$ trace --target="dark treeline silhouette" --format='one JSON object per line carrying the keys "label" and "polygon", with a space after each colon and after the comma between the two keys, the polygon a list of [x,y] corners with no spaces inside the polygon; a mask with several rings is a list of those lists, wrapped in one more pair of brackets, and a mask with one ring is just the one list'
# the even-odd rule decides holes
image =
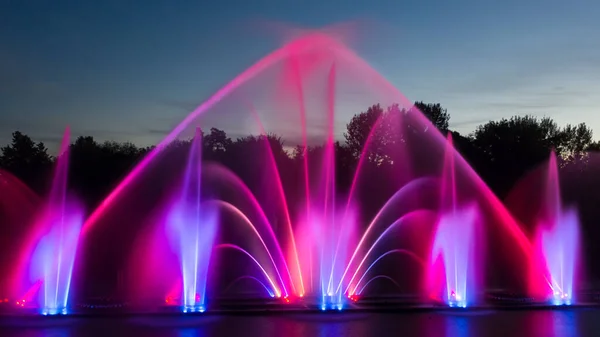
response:
{"label": "dark treeline silhouette", "polygon": [[[519,116],[479,125],[472,134],[464,135],[449,129],[450,114],[441,105],[418,102],[414,105],[444,134],[451,134],[454,146],[500,199],[504,199],[519,180],[548,160],[552,150],[556,151],[562,170],[566,172],[580,172],[590,168],[586,164],[589,152],[600,150],[600,142],[593,142],[592,131],[586,124],[560,126],[549,117]],[[273,134],[232,139],[222,130],[211,128],[203,133],[203,160],[221,164],[237,175],[264,202],[273,202],[273,196],[260,195],[260,191],[274,182],[273,172],[249,163],[276,163],[283,188],[287,191],[302,189],[304,182],[298,178],[303,170],[303,155],[319,159],[323,146],[308,147],[307,151],[300,145],[286,143],[280,136]],[[398,112],[398,106],[384,107],[375,105],[356,115],[348,122],[343,141],[334,142],[337,191],[346,194],[351,186],[354,173],[361,155],[365,156],[367,164],[363,172],[374,186],[383,186],[361,200],[360,209],[368,216],[373,214],[398,187],[393,185],[386,190],[389,168],[395,159],[387,152],[390,144],[398,140],[397,131],[386,118]],[[90,213],[152,148],[139,147],[131,143],[99,142],[88,136],[80,136],[71,145],[69,187],[84,203]],[[13,142],[0,149],[0,167],[12,173],[42,196],[48,189],[54,160],[43,143],[36,143],[28,136],[18,131],[13,133]],[[161,164],[177,173],[183,167],[190,144],[190,140],[177,140],[167,147],[172,150],[161,154]],[[152,177],[152,183],[138,188],[142,191],[152,191],[157,195],[175,181],[173,176],[160,175]],[[595,238],[599,233],[592,224],[599,214],[588,211],[582,213],[583,233]],[[125,247],[135,239],[135,233],[115,235],[108,231],[103,234],[114,243],[113,247]],[[575,202],[593,204],[592,199],[585,200],[591,191],[579,195],[572,189],[566,188],[567,199]],[[151,203],[137,202],[128,209],[133,217],[146,212],[142,209]],[[362,153],[372,128],[377,128],[372,136],[367,153]],[[600,256],[600,249],[588,244],[591,256]],[[122,252],[117,249],[113,253],[116,261]],[[319,165],[319,160],[308,160],[313,165]],[[106,270],[105,266],[96,265],[98,270]],[[599,270],[594,270],[593,275],[600,275]]]}
{"label": "dark treeline silhouette", "polygon": [[[563,164],[575,161],[589,151],[600,150],[600,142],[594,142],[592,130],[584,123],[561,127],[549,117],[519,116],[489,122],[479,126],[471,134],[463,135],[449,129],[450,114],[439,104],[429,104],[418,102],[414,105],[443,133],[452,135],[455,147],[498,196],[504,198],[512,186],[529,171],[548,159],[550,152],[554,149]],[[152,147],[139,147],[131,143],[119,143],[112,141],[99,142],[89,136],[79,136],[71,145],[70,185],[85,198],[87,207],[93,208],[111,190]],[[246,161],[256,161],[252,149],[264,149],[263,138],[267,138],[278,165],[294,165],[305,152],[299,144],[291,151],[286,151],[285,139],[275,134],[263,136],[248,136],[231,140],[223,130],[212,128],[203,134],[203,156],[207,160],[220,162],[242,176],[254,176],[235,167]],[[12,134],[12,142],[0,149],[0,167],[12,173],[38,193],[43,194],[48,187],[49,177],[54,159],[43,142],[36,143],[22,132],[17,131]],[[345,190],[370,132],[379,118],[389,112],[393,107],[386,109],[377,104],[351,118],[344,136],[344,141],[335,143],[338,173],[341,178],[340,187]],[[376,153],[386,149],[375,144],[369,152],[369,162],[378,162],[383,155]],[[387,135],[386,126],[380,123],[381,132],[375,132],[372,143],[385,143]],[[184,146],[190,141],[178,141],[171,147]],[[308,151],[316,151],[316,146]]]}

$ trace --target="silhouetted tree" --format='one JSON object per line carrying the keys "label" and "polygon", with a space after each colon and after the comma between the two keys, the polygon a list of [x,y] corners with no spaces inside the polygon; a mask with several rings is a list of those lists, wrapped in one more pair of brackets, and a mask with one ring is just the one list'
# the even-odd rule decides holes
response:
{"label": "silhouetted tree", "polygon": [[594,152],[600,151],[600,141],[596,141],[589,144],[586,150],[589,151],[596,151]]}
{"label": "silhouetted tree", "polygon": [[354,157],[357,158],[361,155],[362,151],[366,144],[370,133],[384,113],[384,111],[378,103],[368,108],[366,112],[362,112],[353,116],[351,120],[346,126],[347,130],[344,136],[347,146]]}
{"label": "silhouetted tree", "polygon": [[0,165],[12,173],[35,190],[39,192],[44,190],[46,184],[44,182],[52,163],[52,159],[47,152],[47,149],[42,142],[36,143],[28,136],[18,131],[14,132],[11,144],[6,146],[1,149],[0,161]]}
{"label": "silhouetted tree", "polygon": [[563,158],[567,160],[574,160],[579,158],[587,151],[588,151],[593,144],[593,132],[585,123],[581,123],[575,126],[569,124],[561,130],[561,138],[558,151]]}
{"label": "silhouetted tree", "polygon": [[592,142],[592,131],[584,124],[575,126],[568,125],[561,129],[552,118],[546,117],[541,119],[531,116],[516,116],[509,119],[503,119],[499,121],[491,121],[478,127],[472,135],[473,143],[488,166],[483,175],[490,185],[498,192],[503,195],[511,185],[515,183],[518,178],[542,162],[548,159],[550,152],[554,149],[559,157],[568,160],[576,157],[588,149]]}
{"label": "silhouetted tree", "polygon": [[417,101],[414,106],[420,110],[423,115],[427,117],[433,124],[437,128],[445,134],[449,129],[449,124],[450,116],[446,109],[442,107],[440,103],[425,103],[421,101]]}
{"label": "silhouetted tree", "polygon": [[222,161],[224,155],[228,148],[230,148],[233,142],[226,134],[225,131],[215,128],[211,128],[209,133],[204,135],[203,140],[205,152],[204,157],[208,159],[209,158],[215,160],[221,159]]}
{"label": "silhouetted tree", "polygon": [[362,155],[367,156],[368,162],[378,165],[393,162],[390,151],[400,140],[402,136],[399,129],[400,123],[400,116],[402,112],[397,105],[392,105],[385,110],[378,104],[370,107],[366,112],[362,112],[354,116],[347,125],[347,130],[344,134],[346,142],[346,146],[354,158],[358,160]]}
{"label": "silhouetted tree", "polygon": [[70,160],[70,184],[80,197],[85,200],[87,204],[91,206],[95,205],[114,188],[117,183],[126,175],[146,152],[147,149],[140,148],[131,143],[120,143],[108,141],[100,144],[95,141],[93,137],[88,137],[80,136],[71,145],[70,149],[71,153]]}

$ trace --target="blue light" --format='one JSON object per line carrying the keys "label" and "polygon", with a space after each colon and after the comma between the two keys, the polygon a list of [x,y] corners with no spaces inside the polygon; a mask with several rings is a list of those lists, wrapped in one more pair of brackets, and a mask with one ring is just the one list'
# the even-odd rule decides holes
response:
{"label": "blue light", "polygon": [[199,313],[204,313],[206,310],[205,306],[199,305],[195,305],[197,306],[183,306],[182,310],[184,314],[189,312],[192,313],[198,312]]}
{"label": "blue light", "polygon": [[552,305],[558,306],[563,305],[567,305],[567,306],[572,304],[572,299],[570,295],[566,293],[563,293],[559,291],[555,291],[553,297],[552,302],[551,300]]}

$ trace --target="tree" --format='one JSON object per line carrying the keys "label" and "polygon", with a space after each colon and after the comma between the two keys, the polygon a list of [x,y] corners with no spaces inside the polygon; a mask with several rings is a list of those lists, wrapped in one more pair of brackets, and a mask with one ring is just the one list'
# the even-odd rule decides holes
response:
{"label": "tree", "polygon": [[491,121],[478,127],[472,135],[474,146],[478,149],[483,161],[487,163],[487,177],[483,174],[491,186],[495,187],[496,191],[502,194],[525,173],[549,158],[550,151],[555,150],[560,158],[568,160],[581,155],[592,143],[592,132],[585,124],[574,126],[568,125],[561,129],[552,118],[546,117],[541,119],[531,116],[515,116],[510,119],[503,119],[499,121]]}
{"label": "tree", "polygon": [[558,153],[560,153],[561,157],[568,161],[577,159],[582,157],[587,150],[593,145],[593,132],[585,123],[581,123],[575,126],[567,125],[561,131],[561,136]]}
{"label": "tree", "polygon": [[211,128],[210,133],[203,136],[204,148],[205,150],[216,157],[224,156],[223,155],[232,144],[232,140],[228,137],[225,131],[215,128]]}
{"label": "tree", "polygon": [[416,101],[414,107],[415,107],[432,122],[433,125],[445,134],[449,129],[449,124],[450,116],[447,111],[448,110],[444,108],[438,103],[425,103],[421,101]]}
{"label": "tree", "polygon": [[51,167],[52,159],[47,152],[47,149],[42,142],[36,143],[28,136],[18,131],[14,132],[11,144],[6,146],[1,149],[0,161],[0,165],[12,173],[35,190],[40,191],[44,189],[44,179],[48,171]]}
{"label": "tree", "polygon": [[596,141],[589,144],[586,150],[587,151],[591,151],[596,152],[600,151],[600,141]]}
{"label": "tree", "polygon": [[344,135],[347,146],[355,158],[359,158],[368,139],[371,131],[378,122],[384,113],[384,111],[378,103],[368,108],[366,112],[362,112],[353,116],[351,120],[346,126],[347,131]]}
{"label": "tree", "polygon": [[357,161],[361,156],[366,155],[368,162],[380,165],[393,162],[391,151],[395,145],[399,143],[402,137],[402,132],[399,128],[401,124],[399,119],[403,112],[397,105],[393,105],[384,110],[379,104],[369,107],[366,112],[362,112],[354,116],[347,125],[347,131],[344,135],[346,142],[346,147]]}

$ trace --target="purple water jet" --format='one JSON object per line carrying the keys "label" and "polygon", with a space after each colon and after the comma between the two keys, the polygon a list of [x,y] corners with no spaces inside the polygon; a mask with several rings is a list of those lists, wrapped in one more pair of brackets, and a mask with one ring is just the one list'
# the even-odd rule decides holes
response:
{"label": "purple water jet", "polygon": [[337,212],[328,218],[315,212],[316,207],[312,207],[312,212],[309,218],[302,222],[301,230],[296,232],[300,254],[300,261],[305,279],[304,283],[310,297],[315,297],[320,306],[321,310],[342,310],[346,301],[346,293],[347,279],[344,283],[344,271],[349,262],[351,254],[356,244],[357,224],[355,214],[347,213],[343,216],[344,207],[337,207]]}
{"label": "purple water jet", "polygon": [[67,185],[69,158],[69,130],[67,129],[64,135],[59,155],[56,161],[56,167],[51,192],[48,198],[45,210],[41,219],[36,225],[41,236],[31,256],[30,264],[28,289],[35,288],[36,284],[40,284],[38,305],[43,315],[67,314],[72,275],[81,230],[84,218],[80,207],[67,193]]}
{"label": "purple water jet", "polygon": [[183,306],[182,311],[187,312],[204,312],[206,308],[206,291],[208,276],[208,269],[210,262],[212,249],[217,231],[218,221],[218,214],[214,208],[203,202],[201,189],[202,145],[202,133],[198,130],[192,142],[184,177],[179,196],[173,203],[168,211],[166,225],[170,241],[179,259],[181,270]]}
{"label": "purple water jet", "polygon": [[[252,201],[252,206],[263,227],[255,227],[256,218],[247,213],[240,216],[257,234],[273,266],[264,265],[244,248],[233,244],[220,247],[237,249],[252,258],[269,282],[274,296],[316,297],[321,307],[340,309],[350,285],[354,286],[351,292],[361,291],[350,281],[363,279],[365,274],[358,274],[375,244],[367,245],[381,227],[374,225],[383,209],[396,211],[401,216],[420,207],[421,191],[416,191],[400,205],[396,204],[396,192],[426,176],[439,174],[438,168],[443,165],[442,200],[431,252],[434,288],[448,305],[463,306],[472,303],[477,290],[474,281],[479,278],[474,245],[478,240],[477,232],[482,214],[478,207],[490,208],[526,255],[531,245],[508,212],[451,145],[449,140],[446,144],[431,122],[377,73],[351,51],[325,34],[315,33],[297,40],[264,59],[230,83],[191,114],[148,155],[115,189],[89,218],[84,228],[90,229],[117,198],[150,164],[155,157],[197,117],[235,89],[279,62],[284,63],[283,85],[276,89],[293,94],[291,109],[298,108],[300,130],[302,170],[297,190],[304,194],[296,199],[283,189],[278,165],[271,155],[269,163],[274,171],[264,174],[273,177],[265,184],[277,187],[276,196],[261,198],[265,191],[245,189],[237,191]],[[198,133],[192,144],[181,189],[166,214],[167,233],[179,261],[184,311],[203,311],[206,306],[206,281],[219,218],[217,210],[202,200],[200,137]],[[361,76],[360,83],[366,83],[387,101],[399,101],[401,105],[395,105],[386,112],[390,119],[378,119],[374,126],[390,127],[381,134],[371,131],[367,137],[356,141],[362,149],[353,154],[358,164],[347,199],[340,203],[336,182],[334,115],[337,79],[344,65]],[[308,116],[314,110],[318,117],[326,116],[326,121],[318,120],[318,124],[326,131],[316,147],[309,147]],[[327,69],[325,79],[317,76],[326,86],[315,91],[314,95],[304,92],[311,87],[303,82],[321,66]],[[467,177],[473,196],[459,196],[455,179],[455,157],[462,177]],[[381,211],[367,212],[363,207],[369,200],[360,200],[358,195],[362,186],[368,193],[365,199],[390,200],[384,204],[373,202]],[[369,223],[360,242],[356,243],[355,237],[363,221],[376,213],[375,218]],[[388,225],[379,237],[385,236],[398,217],[381,222]],[[363,180],[359,179],[369,169],[382,173]],[[217,206],[240,214],[241,205]],[[385,185],[380,189],[371,189],[375,182]],[[285,208],[284,212],[272,209],[280,206]],[[384,139],[378,142],[372,140],[380,136]],[[443,151],[446,159],[440,166]],[[393,279],[385,275],[379,279]],[[296,201],[290,207],[288,200]]]}

